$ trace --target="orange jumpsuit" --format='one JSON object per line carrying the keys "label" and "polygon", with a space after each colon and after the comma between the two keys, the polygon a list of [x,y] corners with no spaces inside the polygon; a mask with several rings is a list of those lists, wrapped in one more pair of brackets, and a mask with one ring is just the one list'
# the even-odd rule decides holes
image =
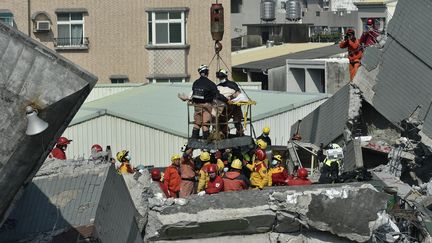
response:
{"label": "orange jumpsuit", "polygon": [[352,81],[357,71],[360,66],[360,61],[362,57],[363,53],[361,48],[360,41],[357,39],[353,40],[351,39],[347,39],[349,40],[344,40],[340,42],[339,46],[341,47],[339,48],[348,48],[348,56],[350,64],[349,66],[350,74],[350,80]]}

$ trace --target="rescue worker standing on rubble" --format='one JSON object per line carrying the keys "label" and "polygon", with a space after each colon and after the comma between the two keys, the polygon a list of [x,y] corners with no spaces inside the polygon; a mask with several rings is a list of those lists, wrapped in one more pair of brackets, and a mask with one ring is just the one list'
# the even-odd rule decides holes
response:
{"label": "rescue worker standing on rubble", "polygon": [[[326,184],[336,183],[339,182],[339,172],[341,164],[341,160],[339,159],[329,158],[327,155],[324,160],[322,169],[321,174],[319,179],[319,183]],[[337,144],[331,144],[327,147],[330,149],[340,149],[341,147]]]}
{"label": "rescue worker standing on rubble", "polygon": [[193,194],[195,182],[195,175],[194,164],[192,159],[192,155],[193,149],[191,148],[186,148],[181,159],[180,171],[181,179],[180,189],[179,196],[180,198],[184,198],[189,196]]}
{"label": "rescue worker standing on rubble", "polygon": [[156,169],[152,169],[150,173],[151,173],[151,178],[153,183],[157,183],[156,184],[160,190],[164,193],[165,197],[170,197],[167,195],[169,195],[167,186],[163,183],[161,181],[161,173],[159,169],[155,168]]}
{"label": "rescue worker standing on rubble", "polygon": [[310,185],[313,183],[307,178],[308,176],[308,171],[304,168],[299,168],[297,172],[297,177],[293,178],[295,179],[287,180],[288,185],[291,186],[299,186],[306,185]]}
{"label": "rescue worker standing on rubble", "polygon": [[195,111],[194,116],[194,127],[192,131],[192,138],[198,139],[200,130],[202,127],[203,139],[207,139],[210,134],[209,128],[212,117],[211,115],[213,99],[217,99],[223,102],[227,103],[228,99],[219,93],[216,84],[209,79],[208,78],[209,69],[206,65],[202,65],[197,69],[201,77],[193,83],[192,90],[192,101],[194,104]]}
{"label": "rescue worker standing on rubble", "polygon": [[261,190],[266,186],[268,186],[268,179],[267,166],[264,161],[266,159],[266,155],[264,151],[260,149],[257,149],[255,155],[255,160],[251,163],[247,164],[246,167],[251,171],[250,180],[252,189],[253,188],[261,189]]}
{"label": "rescue worker standing on rubble", "polygon": [[224,187],[224,182],[222,178],[216,173],[218,173],[218,169],[216,164],[211,164],[208,168],[209,182],[208,180],[207,185],[205,190],[205,194],[215,194],[220,192],[223,191]]}
{"label": "rescue worker standing on rubble", "polygon": [[130,164],[131,156],[129,155],[129,151],[125,150],[123,150],[119,152],[116,154],[117,161],[121,163],[119,166],[118,171],[120,174],[130,173],[134,173],[134,171]]}
{"label": "rescue worker standing on rubble", "polygon": [[360,46],[360,42],[355,36],[355,31],[352,29],[348,29],[344,37],[344,40],[339,43],[340,48],[348,48],[348,58],[350,63],[349,65],[350,77],[350,81],[352,81],[357,71],[361,64],[360,62],[363,54],[361,44]]}
{"label": "rescue worker standing on rubble", "polygon": [[248,178],[243,174],[241,173],[243,164],[239,159],[235,159],[231,164],[231,168],[229,172],[226,172],[224,176],[223,175],[224,187],[224,191],[236,191],[245,190],[249,188],[250,182]]}
{"label": "rescue worker standing on rubble", "polygon": [[370,17],[367,21],[366,27],[366,31],[363,32],[361,37],[360,38],[360,43],[363,49],[363,50],[368,47],[377,43],[379,41],[377,40],[380,35],[380,33],[375,29],[374,20],[371,18]]}
{"label": "rescue worker standing on rubble", "polygon": [[282,165],[282,156],[280,155],[275,155],[273,160],[272,163],[273,167],[269,171],[269,186],[280,186],[287,185],[288,177],[289,177],[287,169],[285,169]]}
{"label": "rescue worker standing on rubble", "polygon": [[181,179],[180,172],[180,157],[177,153],[171,157],[171,160],[172,164],[165,169],[164,176],[164,183],[165,185],[168,189],[168,197],[174,198],[178,198],[179,196]]}
{"label": "rescue worker standing on rubble", "polygon": [[[243,136],[243,128],[241,122],[242,116],[243,118],[241,107],[237,105],[232,104],[228,104],[226,108],[227,110],[222,112],[219,122],[222,123],[226,123],[232,118],[236,129],[236,136]],[[219,69],[215,76],[219,79],[219,83],[217,86],[229,88],[237,92],[241,92],[239,87],[235,81],[228,80],[228,72],[224,69]],[[228,128],[228,124],[221,124],[221,130],[225,135],[229,134]]]}
{"label": "rescue worker standing on rubble", "polygon": [[50,158],[53,158],[61,160],[66,160],[66,156],[65,151],[67,149],[67,145],[73,140],[70,140],[65,137],[60,137],[57,141],[55,148],[51,151]]}
{"label": "rescue worker standing on rubble", "polygon": [[264,141],[269,146],[271,146],[272,145],[271,140],[270,136],[269,138],[270,128],[268,127],[264,127],[262,130],[262,134],[256,139],[260,139]]}
{"label": "rescue worker standing on rubble", "polygon": [[202,152],[199,157],[199,158],[203,165],[202,166],[199,172],[198,186],[197,191],[198,192],[204,191],[207,186],[208,181],[209,181],[208,168],[211,164],[210,161],[211,158],[209,153],[207,152]]}

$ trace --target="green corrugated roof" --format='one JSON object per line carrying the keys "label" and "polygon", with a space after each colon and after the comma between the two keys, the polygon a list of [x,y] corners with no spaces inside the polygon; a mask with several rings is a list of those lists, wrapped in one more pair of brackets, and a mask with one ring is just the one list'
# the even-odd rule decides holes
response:
{"label": "green corrugated roof", "polygon": [[[134,122],[183,137],[187,137],[187,108],[186,103],[181,101],[177,96],[178,93],[190,93],[191,89],[191,83],[185,84],[150,84],[128,90],[94,101],[84,104],[71,122],[70,126],[106,114]],[[257,105],[252,108],[253,121],[262,119],[329,97],[328,94],[279,92],[271,91],[245,90],[251,99],[256,101]]]}

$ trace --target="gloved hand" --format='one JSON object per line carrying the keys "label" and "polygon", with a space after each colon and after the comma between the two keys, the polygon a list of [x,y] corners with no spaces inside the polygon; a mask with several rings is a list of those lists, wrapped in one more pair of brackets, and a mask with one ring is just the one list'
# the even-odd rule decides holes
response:
{"label": "gloved hand", "polygon": [[202,191],[197,193],[198,196],[202,196],[206,194],[205,191]]}

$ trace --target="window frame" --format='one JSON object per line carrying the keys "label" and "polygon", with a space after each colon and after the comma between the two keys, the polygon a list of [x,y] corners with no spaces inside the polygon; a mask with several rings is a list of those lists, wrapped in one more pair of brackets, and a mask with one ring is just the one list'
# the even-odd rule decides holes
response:
{"label": "window frame", "polygon": [[[60,45],[60,47],[78,47],[86,45],[85,36],[86,38],[85,31],[85,26],[84,13],[80,12],[62,12],[56,14],[57,20],[56,26],[57,30],[57,39],[59,39],[59,25],[68,25],[69,27],[69,45]],[[83,25],[82,26],[82,39],[80,44],[76,45],[73,44],[72,39],[72,25],[77,25],[79,24]],[[62,14],[68,14],[69,16],[69,21],[59,20],[59,15]],[[71,14],[81,14],[83,19],[79,20],[72,20]]]}
{"label": "window frame", "polygon": [[13,13],[9,12],[2,12],[4,13],[0,13],[0,15],[4,15],[2,16],[0,16],[0,19],[4,19],[2,21],[3,23],[8,25],[12,27],[14,27],[14,17]]}
{"label": "window frame", "polygon": [[[147,12],[148,16],[147,17],[147,21],[151,21],[147,23],[147,44],[150,46],[167,46],[186,45],[186,16],[185,11],[172,11],[168,10],[166,11],[151,11]],[[168,24],[168,43],[156,43],[156,24]],[[175,42],[171,43],[170,38],[170,31],[169,27],[171,23],[180,23],[180,27],[181,41],[179,42]],[[168,19],[156,20],[156,13],[168,13]],[[169,17],[170,13],[180,13],[180,19],[170,19]],[[151,31],[151,36],[149,35]]]}
{"label": "window frame", "polygon": [[[186,78],[177,78],[171,77],[169,78],[153,78],[151,79],[151,83],[175,83],[173,84],[178,83],[184,83],[186,82]],[[181,82],[174,82],[170,81],[173,79],[181,79]],[[159,81],[159,82],[156,80],[168,80],[167,82],[163,82]]]}

